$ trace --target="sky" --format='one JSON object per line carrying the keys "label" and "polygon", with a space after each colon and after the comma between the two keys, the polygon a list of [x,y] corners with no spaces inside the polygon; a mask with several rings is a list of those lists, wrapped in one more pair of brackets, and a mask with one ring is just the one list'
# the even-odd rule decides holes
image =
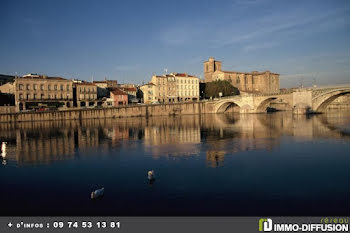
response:
{"label": "sky", "polygon": [[289,87],[319,85],[350,84],[350,1],[332,0],[302,0],[267,0],[193,1],[189,0],[157,1],[117,1],[97,0],[93,1],[39,0],[24,1],[12,0],[0,0],[0,74],[19,75],[35,73],[87,80],[117,79],[119,83],[131,83],[140,84],[151,79],[152,74],[162,75],[166,72],[185,72],[203,78],[203,63],[211,56],[221,61],[223,70],[231,70],[244,72],[269,70],[280,74],[281,87]]}

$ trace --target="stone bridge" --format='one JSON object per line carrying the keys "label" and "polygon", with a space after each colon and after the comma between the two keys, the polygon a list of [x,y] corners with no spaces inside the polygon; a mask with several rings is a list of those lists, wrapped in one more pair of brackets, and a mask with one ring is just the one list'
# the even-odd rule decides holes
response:
{"label": "stone bridge", "polygon": [[272,94],[250,94],[244,93],[238,96],[226,97],[213,101],[208,101],[206,105],[208,112],[217,113],[222,113],[229,111],[244,113],[261,113],[266,112],[268,108],[278,110],[289,110],[296,114],[316,113],[320,113],[324,112],[330,103],[340,96],[345,95],[350,93],[350,84],[348,85],[307,88],[294,89],[287,92]]}

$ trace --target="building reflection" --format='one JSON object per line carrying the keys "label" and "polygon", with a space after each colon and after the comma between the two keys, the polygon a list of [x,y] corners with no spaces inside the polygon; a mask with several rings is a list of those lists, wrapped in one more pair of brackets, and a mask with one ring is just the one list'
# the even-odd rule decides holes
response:
{"label": "building reflection", "polygon": [[78,156],[102,156],[104,152],[113,151],[123,149],[130,150],[135,149],[156,159],[163,157],[181,158],[189,156],[197,156],[204,153],[208,165],[214,167],[223,166],[226,156],[230,156],[247,151],[257,150],[271,151],[278,148],[283,138],[289,137],[293,140],[310,140],[316,138],[335,138],[345,140],[350,138],[350,121],[350,113],[335,113],[311,116],[295,115],[288,113],[260,114],[211,114],[199,116],[166,117],[117,119],[101,119],[79,121],[51,122],[37,122],[10,124],[0,124],[0,144],[7,141],[6,152],[2,148],[1,155],[2,165],[12,162],[18,165],[37,164],[46,164],[55,161],[73,159]]}
{"label": "building reflection", "polygon": [[144,128],[144,143],[146,151],[151,153],[154,158],[158,158],[164,156],[187,156],[199,154],[200,150],[198,146],[200,142],[200,116],[184,116],[177,118],[176,117],[152,119],[148,121]]}

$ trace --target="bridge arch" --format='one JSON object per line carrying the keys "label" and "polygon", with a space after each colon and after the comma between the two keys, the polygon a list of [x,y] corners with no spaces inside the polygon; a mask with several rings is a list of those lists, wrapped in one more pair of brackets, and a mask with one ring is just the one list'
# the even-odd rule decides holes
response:
{"label": "bridge arch", "polygon": [[277,97],[270,97],[268,98],[267,98],[263,100],[259,103],[257,105],[256,111],[257,113],[261,113],[266,112],[268,107],[272,101],[277,99]]}
{"label": "bridge arch", "polygon": [[324,112],[329,104],[339,97],[350,93],[350,88],[346,88],[344,89],[337,89],[325,92],[317,96],[312,99],[313,106],[313,110],[316,112]]}
{"label": "bridge arch", "polygon": [[216,113],[222,113],[226,112],[230,108],[232,108],[234,112],[237,111],[239,112],[241,108],[241,107],[237,102],[230,100],[226,100],[228,101],[224,101],[218,104],[216,109]]}

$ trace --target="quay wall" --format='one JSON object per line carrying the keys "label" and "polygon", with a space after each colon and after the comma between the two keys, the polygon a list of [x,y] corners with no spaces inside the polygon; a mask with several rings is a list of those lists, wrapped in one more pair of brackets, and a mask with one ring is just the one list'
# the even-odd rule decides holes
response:
{"label": "quay wall", "polygon": [[16,111],[16,107],[14,106],[0,106],[0,114],[3,113],[15,113]]}
{"label": "quay wall", "polygon": [[14,113],[0,114],[0,122],[10,123],[11,122],[19,122],[42,121],[76,120],[90,119],[107,118],[139,117],[161,116],[174,115],[186,115],[206,113],[210,113],[211,108],[205,107],[205,103],[201,102],[191,102],[189,103],[159,104],[155,105],[137,105],[120,107],[106,108],[82,109],[76,109],[59,111],[39,112],[26,112]]}

